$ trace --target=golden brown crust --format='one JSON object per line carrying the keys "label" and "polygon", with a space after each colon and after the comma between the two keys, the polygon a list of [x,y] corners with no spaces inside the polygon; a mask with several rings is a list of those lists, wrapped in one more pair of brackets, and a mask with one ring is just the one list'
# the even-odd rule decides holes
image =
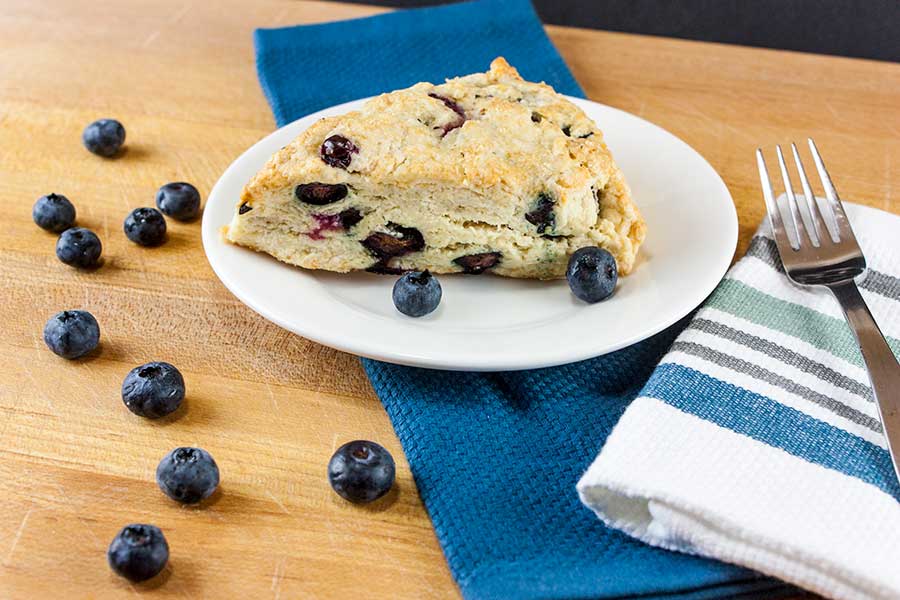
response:
{"label": "golden brown crust", "polygon": [[[371,99],[358,111],[319,120],[277,154],[245,187],[240,202],[256,209],[278,204],[277,213],[259,209],[236,215],[228,238],[236,243],[259,249],[301,266],[345,271],[365,267],[372,257],[345,244],[314,244],[302,235],[304,221],[309,223],[309,207],[291,201],[293,187],[304,182],[349,185],[350,197],[344,201],[374,214],[363,223],[370,228],[351,235],[356,243],[370,231],[401,218],[403,225],[429,229],[423,256],[434,270],[459,270],[439,250],[454,245],[453,233],[466,248],[501,244],[514,258],[496,273],[521,277],[561,276],[559,266],[577,243],[603,245],[613,253],[623,274],[630,272],[646,227],[596,125],[577,107],[545,84],[525,82],[503,58],[496,58],[489,71],[453,79],[438,85],[423,83]],[[327,165],[318,154],[323,141],[333,135],[345,136],[359,149],[346,169]],[[543,196],[553,201],[553,230],[539,231],[525,216]],[[272,218],[294,221],[291,211],[297,211],[297,219],[283,233],[301,240],[295,244],[272,233]],[[420,217],[427,211],[453,223],[440,231],[441,225]],[[483,227],[508,230],[506,244]],[[401,261],[418,267],[414,254]],[[291,244],[290,250],[272,248],[270,244]],[[459,198],[458,207],[451,206],[454,195]],[[335,252],[346,252],[344,261]]]}

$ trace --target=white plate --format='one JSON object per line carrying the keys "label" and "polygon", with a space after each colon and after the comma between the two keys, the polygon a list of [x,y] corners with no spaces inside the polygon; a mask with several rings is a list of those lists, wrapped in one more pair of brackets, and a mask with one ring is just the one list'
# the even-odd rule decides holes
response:
{"label": "white plate", "polygon": [[442,275],[443,300],[435,313],[416,320],[397,313],[390,296],[395,277],[363,273],[348,275],[309,271],[283,264],[266,255],[231,245],[222,240],[220,229],[229,222],[243,186],[272,155],[318,119],[356,109],[364,100],[339,105],[302,118],[272,133],[245,152],[226,171],[211,192],[205,208],[202,227],[203,244],[210,264],[227,288],[252,309],[282,327],[317,342],[355,354],[401,364],[444,369],[492,371],[544,367],[580,360],[617,350],[655,334],[687,314],[712,291],[729,266],[737,241],[737,218],[731,196],[718,174],[696,151],[670,133],[631,114],[590,101],[569,98],[596,121],[632,189],[635,200],[647,221],[648,231],[634,274],[621,278],[615,295],[603,302],[589,306],[572,297],[565,281],[544,282],[509,279],[495,276]]}

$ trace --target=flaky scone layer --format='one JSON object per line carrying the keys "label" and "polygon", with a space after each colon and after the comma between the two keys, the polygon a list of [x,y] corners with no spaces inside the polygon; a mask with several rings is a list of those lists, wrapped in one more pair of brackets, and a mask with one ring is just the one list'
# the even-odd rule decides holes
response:
{"label": "flaky scone layer", "polygon": [[[546,85],[527,82],[500,57],[487,72],[454,79],[439,85],[423,83],[371,99],[358,111],[318,121],[273,157],[245,188],[225,237],[231,242],[265,252],[285,262],[307,268],[343,272],[366,269],[391,272],[407,269],[428,269],[435,273],[488,271],[505,276],[546,279],[564,276],[569,255],[582,246],[600,246],[612,252],[623,275],[631,271],[646,229],[622,175],[603,142],[600,130],[580,109]],[[342,161],[327,163],[321,155],[323,141],[338,138],[349,141],[353,149]],[[302,185],[321,184],[312,204]]]}

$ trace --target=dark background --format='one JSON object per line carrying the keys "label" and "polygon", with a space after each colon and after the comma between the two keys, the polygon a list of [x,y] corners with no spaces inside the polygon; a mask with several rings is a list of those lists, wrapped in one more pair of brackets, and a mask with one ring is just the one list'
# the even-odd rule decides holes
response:
{"label": "dark background", "polygon": [[[544,23],[766,47],[894,61],[900,61],[900,0],[532,0]],[[441,0],[350,0],[362,3],[398,7],[413,7],[448,3]]]}

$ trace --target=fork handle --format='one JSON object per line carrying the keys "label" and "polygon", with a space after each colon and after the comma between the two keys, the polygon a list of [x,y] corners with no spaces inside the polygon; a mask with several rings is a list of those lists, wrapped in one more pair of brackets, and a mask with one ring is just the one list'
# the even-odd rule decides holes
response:
{"label": "fork handle", "polygon": [[876,403],[881,419],[895,471],[900,480],[900,366],[890,347],[876,323],[855,283],[851,281],[829,286],[838,301],[857,340],[867,368]]}

